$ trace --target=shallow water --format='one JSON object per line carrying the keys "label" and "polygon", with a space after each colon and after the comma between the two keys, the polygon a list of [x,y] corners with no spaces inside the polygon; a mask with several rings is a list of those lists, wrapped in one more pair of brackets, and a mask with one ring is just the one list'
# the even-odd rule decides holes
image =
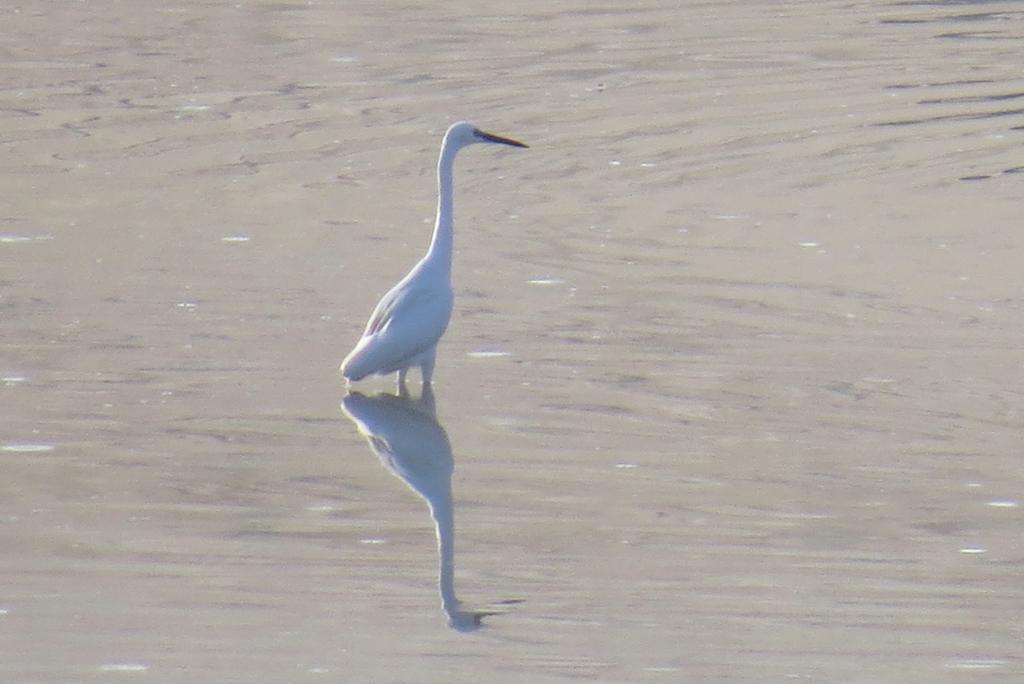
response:
{"label": "shallow water", "polygon": [[[5,188],[0,224],[1,387],[7,419],[1,432],[0,680],[13,682],[626,681],[1018,682],[1024,674],[1021,409],[1024,81],[1020,58],[1024,11],[1016,2],[646,3],[634,9],[529,2],[516,14],[494,2],[443,15],[427,4],[194,4],[29,5],[7,11],[0,92]],[[467,149],[457,165],[456,314],[439,353],[434,407],[371,396],[392,388],[381,379],[347,400],[336,370],[377,298],[425,249],[433,213],[433,166],[441,131],[458,117],[529,142],[531,150]],[[356,409],[375,411],[360,433]]]}

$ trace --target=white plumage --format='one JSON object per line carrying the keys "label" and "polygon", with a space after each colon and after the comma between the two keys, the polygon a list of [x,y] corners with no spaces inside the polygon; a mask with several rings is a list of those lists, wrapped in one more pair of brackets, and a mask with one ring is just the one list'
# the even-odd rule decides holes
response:
{"label": "white plumage", "polygon": [[521,142],[482,131],[468,122],[459,122],[449,128],[443,139],[438,166],[438,197],[437,218],[430,246],[425,256],[377,304],[360,339],[341,365],[341,372],[348,382],[360,380],[371,374],[383,375],[397,372],[399,389],[404,391],[406,373],[410,367],[419,367],[424,385],[430,386],[435,362],[437,342],[446,330],[452,312],[454,295],[451,284],[451,269],[453,242],[453,168],[455,156],[460,149],[473,143],[494,143],[520,147],[528,147]]}

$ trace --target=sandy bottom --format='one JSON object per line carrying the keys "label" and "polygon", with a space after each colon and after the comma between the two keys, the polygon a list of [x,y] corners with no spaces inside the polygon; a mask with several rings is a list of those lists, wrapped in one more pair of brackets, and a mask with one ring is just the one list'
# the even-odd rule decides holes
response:
{"label": "sandy bottom", "polygon": [[[4,193],[0,213],[0,385],[5,415],[0,435],[0,682],[943,682],[1024,680],[1024,476],[1023,455],[1024,74],[1020,71],[1024,16],[1020,3],[656,2],[630,9],[573,2],[475,3],[474,9],[439,15],[430,3],[280,3],[31,3],[3,12],[0,138]],[[391,380],[367,382],[348,398],[336,371],[376,300],[426,248],[434,210],[434,164],[442,130],[458,118],[531,143],[531,150],[472,147],[459,157],[455,317],[439,352],[434,403],[383,396]]]}

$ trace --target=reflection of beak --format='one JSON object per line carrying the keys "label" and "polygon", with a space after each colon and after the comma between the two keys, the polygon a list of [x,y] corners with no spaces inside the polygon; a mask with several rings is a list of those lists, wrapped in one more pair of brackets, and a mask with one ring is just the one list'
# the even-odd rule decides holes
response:
{"label": "reflection of beak", "polygon": [[475,130],[476,135],[483,140],[489,142],[503,144],[516,147],[525,148],[529,146],[516,140],[490,133],[477,129]]}
{"label": "reflection of beak", "polygon": [[489,617],[502,614],[501,612],[487,611],[479,612],[463,612],[450,616],[448,626],[460,632],[470,632],[475,631],[483,627],[483,620]]}

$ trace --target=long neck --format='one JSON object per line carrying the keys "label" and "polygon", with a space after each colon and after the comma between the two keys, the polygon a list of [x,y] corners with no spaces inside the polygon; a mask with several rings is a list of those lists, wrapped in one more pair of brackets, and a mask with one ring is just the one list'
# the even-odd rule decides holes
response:
{"label": "long neck", "polygon": [[447,138],[443,144],[437,169],[438,181],[438,200],[436,221],[433,235],[426,259],[436,264],[450,274],[453,249],[453,166],[457,148],[448,144]]}
{"label": "long neck", "polygon": [[444,495],[431,502],[431,513],[434,519],[439,556],[439,573],[438,578],[439,592],[441,596],[443,609],[450,615],[459,610],[459,602],[456,596],[454,577],[454,508],[451,496],[451,488],[449,479],[447,490]]}

